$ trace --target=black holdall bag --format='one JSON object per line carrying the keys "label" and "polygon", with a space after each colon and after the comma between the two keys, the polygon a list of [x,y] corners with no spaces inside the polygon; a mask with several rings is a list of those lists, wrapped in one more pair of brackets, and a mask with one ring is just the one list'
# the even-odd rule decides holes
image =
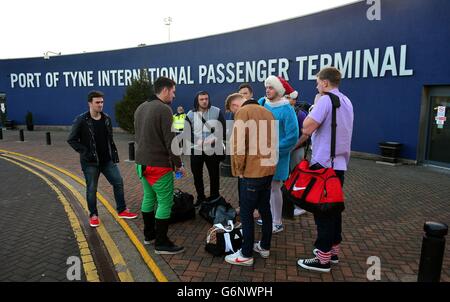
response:
{"label": "black holdall bag", "polygon": [[196,218],[195,217],[194,197],[191,194],[184,192],[179,189],[175,189],[173,198],[174,202],[171,210],[170,223],[174,223],[188,220]]}
{"label": "black holdall bag", "polygon": [[221,196],[214,199],[202,202],[199,211],[199,215],[211,224],[225,223],[229,220],[235,221],[236,215],[236,210]]}
{"label": "black holdall bag", "polygon": [[205,250],[215,256],[221,256],[230,254],[234,253],[240,249],[242,245],[243,238],[241,225],[240,223],[234,224],[232,220],[228,220],[227,225],[223,225],[222,223],[214,224],[208,231],[206,241]]}

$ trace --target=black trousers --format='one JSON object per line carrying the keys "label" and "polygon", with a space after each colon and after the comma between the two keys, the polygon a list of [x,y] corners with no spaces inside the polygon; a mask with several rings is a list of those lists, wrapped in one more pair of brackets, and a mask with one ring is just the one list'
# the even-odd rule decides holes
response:
{"label": "black trousers", "polygon": [[205,200],[206,198],[204,190],[203,173],[203,166],[205,162],[207,168],[210,180],[210,197],[217,197],[221,194],[219,193],[220,187],[220,177],[219,158],[215,155],[207,155],[203,154],[201,155],[191,155],[190,162],[191,166],[191,170],[193,174],[194,178],[194,183],[196,190],[197,194],[197,198],[201,200]]}
{"label": "black trousers", "polygon": [[[341,212],[338,213],[314,214],[314,218],[317,229],[317,238],[314,245],[316,248],[325,253],[331,251],[332,246],[339,244],[342,240],[342,217]],[[344,181],[344,175],[345,171],[339,170],[335,170],[336,174],[339,178],[343,187]],[[312,166],[309,169],[314,170],[322,168],[319,164],[316,164]]]}

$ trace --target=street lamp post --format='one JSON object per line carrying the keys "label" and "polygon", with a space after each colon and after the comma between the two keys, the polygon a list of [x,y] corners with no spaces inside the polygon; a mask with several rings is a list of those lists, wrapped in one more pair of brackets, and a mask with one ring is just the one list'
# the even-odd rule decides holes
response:
{"label": "street lamp post", "polygon": [[173,21],[171,17],[168,17],[164,18],[164,24],[168,26],[168,40],[170,43],[170,26],[172,22]]}

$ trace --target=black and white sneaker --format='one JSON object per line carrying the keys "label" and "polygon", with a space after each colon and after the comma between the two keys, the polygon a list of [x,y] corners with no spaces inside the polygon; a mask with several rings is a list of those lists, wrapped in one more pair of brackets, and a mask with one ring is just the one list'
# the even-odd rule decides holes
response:
{"label": "black and white sneaker", "polygon": [[305,269],[310,270],[322,272],[330,272],[331,268],[331,266],[330,262],[329,262],[325,264],[321,264],[318,258],[312,258],[310,259],[299,259],[297,263],[299,266]]}
{"label": "black and white sneaker", "polygon": [[144,241],[144,245],[148,245],[152,244],[155,240],[155,238],[149,238],[145,237]]}
{"label": "black and white sneaker", "polygon": [[[339,259],[337,255],[332,255],[331,258],[330,262],[332,263],[330,264],[337,264],[339,263]],[[313,254],[317,257],[318,252],[319,250],[315,248],[314,250],[313,248]]]}
{"label": "black and white sneaker", "polygon": [[156,241],[155,244],[155,254],[171,255],[180,253],[184,252],[184,247],[175,245],[174,243],[167,239],[166,241],[159,245],[156,245]]}

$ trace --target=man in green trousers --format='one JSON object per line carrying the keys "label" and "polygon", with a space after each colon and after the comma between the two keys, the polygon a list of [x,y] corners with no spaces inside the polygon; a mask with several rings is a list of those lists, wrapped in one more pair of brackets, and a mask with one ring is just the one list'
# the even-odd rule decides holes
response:
{"label": "man in green trousers", "polygon": [[173,153],[171,146],[176,134],[172,130],[172,110],[170,106],[175,96],[175,81],[165,77],[160,77],[154,83],[155,94],[150,100],[143,103],[136,109],[134,116],[137,173],[141,180],[143,187],[144,195],[141,209],[144,221],[145,244],[149,244],[155,239],[155,254],[177,254],[184,251],[183,247],[175,245],[167,236],[170,215],[173,202],[174,178],[173,171],[180,171],[184,176],[185,170],[182,166],[181,158]]}

